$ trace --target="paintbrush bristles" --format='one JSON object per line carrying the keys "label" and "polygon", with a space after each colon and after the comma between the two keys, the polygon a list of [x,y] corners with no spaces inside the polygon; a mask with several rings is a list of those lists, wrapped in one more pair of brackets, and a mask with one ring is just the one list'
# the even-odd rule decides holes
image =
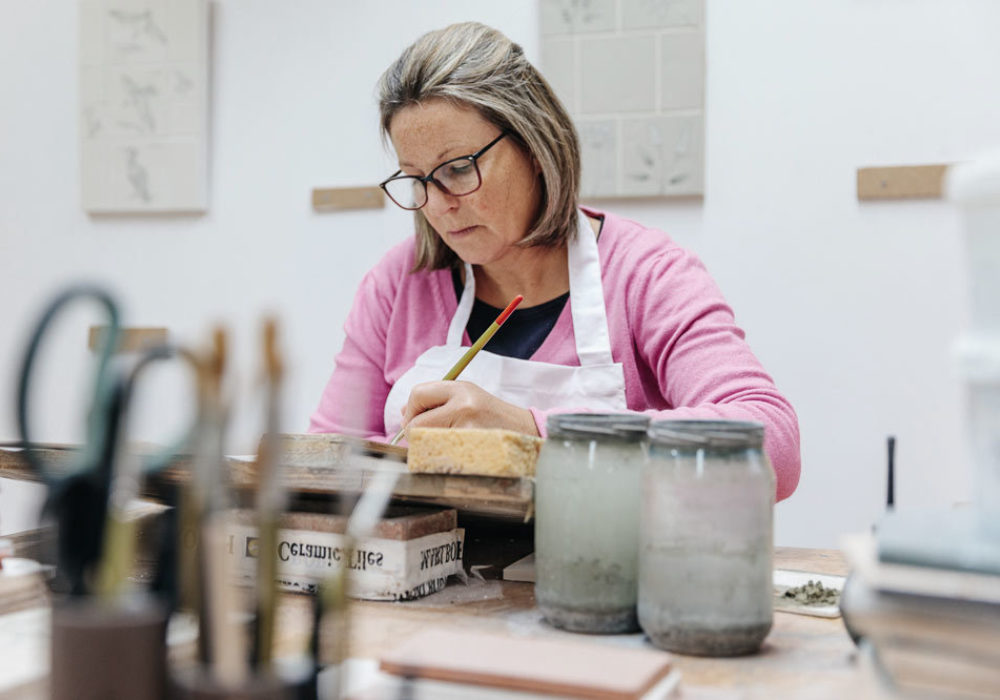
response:
{"label": "paintbrush bristles", "polygon": [[283,364],[281,356],[277,348],[277,321],[273,317],[269,317],[264,320],[263,335],[263,347],[265,362],[265,370],[268,377],[273,381],[277,381],[283,373]]}
{"label": "paintbrush bristles", "polygon": [[221,385],[221,380],[224,372],[227,353],[227,335],[225,329],[217,326],[213,330],[213,347],[209,367],[212,378],[216,381],[218,387]]}
{"label": "paintbrush bristles", "polygon": [[199,398],[203,403],[220,402],[222,379],[226,363],[227,337],[225,329],[217,325],[212,332],[212,340],[210,348],[195,363],[197,367],[198,376]]}

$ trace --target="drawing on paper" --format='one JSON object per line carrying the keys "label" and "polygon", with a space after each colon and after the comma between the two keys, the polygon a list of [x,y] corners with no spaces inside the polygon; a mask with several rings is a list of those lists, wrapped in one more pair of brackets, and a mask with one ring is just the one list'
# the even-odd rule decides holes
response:
{"label": "drawing on paper", "polygon": [[207,207],[208,61],[208,8],[206,0],[82,0],[80,7],[80,141],[83,206],[90,213],[205,211]]}

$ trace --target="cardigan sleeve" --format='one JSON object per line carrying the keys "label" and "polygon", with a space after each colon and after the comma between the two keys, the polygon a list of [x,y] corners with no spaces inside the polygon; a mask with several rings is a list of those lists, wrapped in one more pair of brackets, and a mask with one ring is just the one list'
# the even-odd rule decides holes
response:
{"label": "cardigan sleeve", "polygon": [[392,300],[392,289],[385,278],[376,267],[367,273],[360,284],[344,326],[345,336],[344,345],[335,358],[335,368],[323,392],[317,409],[311,417],[309,433],[337,433],[377,439],[384,437],[383,409],[390,387],[385,377],[387,337]]}
{"label": "cardigan sleeve", "polygon": [[[621,328],[627,325],[629,338],[613,337],[615,359],[629,352],[635,353],[636,371],[626,373],[627,394],[653,398],[641,406],[630,400],[629,408],[650,415],[653,420],[718,419],[758,421],[765,426],[764,446],[776,474],[776,500],[787,498],[796,488],[800,472],[799,430],[795,411],[753,354],[720,291],[697,256],[673,245],[640,255],[618,267],[619,271],[605,275],[605,286],[623,283],[625,304],[621,308],[609,301],[609,324]],[[548,415],[587,408],[532,410],[542,436]],[[613,313],[625,314],[627,324],[614,324]]]}

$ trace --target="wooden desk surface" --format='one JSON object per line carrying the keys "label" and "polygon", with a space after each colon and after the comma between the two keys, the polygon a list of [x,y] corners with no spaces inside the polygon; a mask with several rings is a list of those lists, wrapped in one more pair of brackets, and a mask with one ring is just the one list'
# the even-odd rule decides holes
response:
{"label": "wooden desk surface", "polygon": [[[759,654],[728,660],[675,655],[675,662],[682,675],[682,698],[726,699],[731,698],[878,698],[884,696],[869,674],[859,669],[854,646],[845,631],[841,621],[775,611],[774,626]],[[605,636],[571,634],[546,625],[535,605],[533,584],[492,580],[470,580],[469,585],[455,584],[438,593],[416,601],[401,603],[356,602],[352,608],[350,656],[375,658],[426,627],[440,625],[519,636],[565,637],[580,641],[638,648],[649,645],[642,634]],[[777,548],[775,555],[775,567],[844,576],[848,571],[839,551]],[[308,629],[310,602],[305,596],[287,595],[279,614],[279,646],[288,653],[301,649],[305,641],[301,631]]]}
{"label": "wooden desk surface", "polygon": [[[720,659],[673,655],[682,675],[680,699],[687,700],[707,700],[792,698],[805,700],[848,697],[852,700],[889,697],[876,684],[871,673],[860,668],[855,648],[845,631],[841,621],[775,611],[774,625],[760,653],[747,657]],[[402,603],[356,602],[352,607],[350,657],[375,658],[428,626],[446,626],[520,636],[569,637],[579,642],[640,648],[649,645],[642,634],[604,636],[571,634],[546,625],[535,605],[533,584],[492,580],[471,579],[468,585],[454,583],[438,593],[419,600]],[[292,655],[305,647],[311,617],[311,599],[307,596],[290,594],[283,597],[279,611],[277,644],[279,655]],[[775,565],[780,568],[841,575],[847,573],[843,557],[837,551],[776,548]],[[36,681],[9,694],[11,689],[0,662],[0,697],[45,697],[45,681]],[[40,636],[36,645],[42,651],[46,643]],[[48,615],[33,618],[44,622]],[[35,632],[47,637],[43,629]]]}

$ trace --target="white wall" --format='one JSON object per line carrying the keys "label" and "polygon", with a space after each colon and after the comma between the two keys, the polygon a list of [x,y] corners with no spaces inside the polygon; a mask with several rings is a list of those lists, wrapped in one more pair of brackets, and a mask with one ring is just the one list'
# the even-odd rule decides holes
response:
{"label": "white wall", "polygon": [[[946,202],[859,204],[854,191],[855,168],[863,165],[952,162],[999,143],[1000,4],[989,0],[828,0],[824,2],[708,0],[707,173],[705,202],[625,201],[598,203],[668,232],[701,254],[733,305],[754,349],[799,411],[803,438],[803,477],[796,495],[777,509],[778,544],[831,547],[842,531],[865,529],[880,513],[884,496],[885,436],[897,435],[898,500],[904,508],[970,499],[960,391],[948,352],[965,319],[966,281],[958,215]],[[394,168],[379,144],[373,86],[382,69],[419,33],[457,20],[478,19],[509,33],[537,60],[539,43],[535,1],[381,2],[222,0],[213,3],[211,209],[205,216],[88,218],[79,208],[75,5],[59,0],[24,3],[2,0],[0,83],[0,402],[0,440],[16,438],[13,397],[23,340],[41,305],[63,282],[83,277],[104,281],[120,293],[130,325],[165,325],[180,342],[203,343],[212,322],[222,321],[232,330],[239,389],[231,452],[251,451],[260,429],[253,388],[259,317],[267,309],[280,314],[291,372],[284,428],[303,431],[342,340],[341,326],[359,278],[391,243],[408,235],[408,216],[396,210],[318,215],[309,208],[311,187],[372,184]],[[80,440],[78,413],[84,392],[86,326],[95,319],[81,311],[62,323],[35,399],[40,439]],[[178,371],[155,375],[141,398],[133,433],[143,439],[163,439],[180,425],[189,405]],[[9,530],[31,507],[22,491],[5,483],[0,495],[0,529]]]}

